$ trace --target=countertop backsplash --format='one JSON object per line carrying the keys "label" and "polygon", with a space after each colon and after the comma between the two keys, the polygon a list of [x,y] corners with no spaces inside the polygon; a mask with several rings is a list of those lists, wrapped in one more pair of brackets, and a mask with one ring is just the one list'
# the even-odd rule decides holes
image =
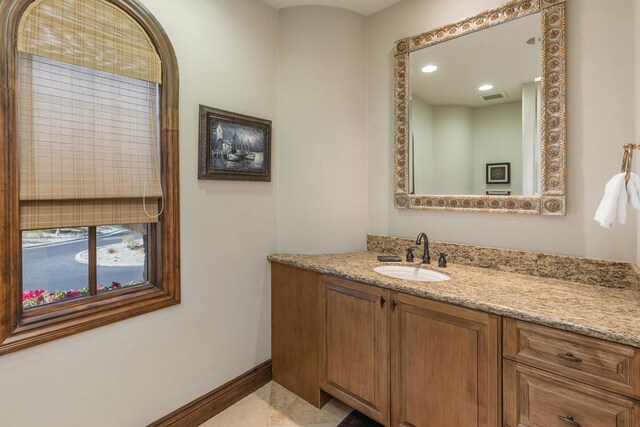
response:
{"label": "countertop backsplash", "polygon": [[[446,252],[448,262],[456,264],[555,279],[620,289],[635,289],[640,290],[640,269],[636,264],[624,262],[548,254],[508,249],[493,248],[463,244],[430,241],[431,262],[437,264],[438,255],[442,252]],[[394,254],[400,256],[404,259],[407,248],[412,247],[414,251],[414,255],[418,260],[422,255],[422,245],[415,245],[415,239],[375,235],[369,234],[367,238],[367,251]]]}

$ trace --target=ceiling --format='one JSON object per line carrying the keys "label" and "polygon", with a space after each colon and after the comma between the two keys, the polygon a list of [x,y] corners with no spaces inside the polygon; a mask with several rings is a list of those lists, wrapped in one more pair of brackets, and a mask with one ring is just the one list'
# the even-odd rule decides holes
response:
{"label": "ceiling", "polygon": [[[541,15],[537,13],[442,43],[411,53],[410,59],[411,69],[411,95],[422,99],[431,105],[456,105],[472,107],[480,107],[500,103],[517,101],[521,99],[521,87],[523,83],[532,82],[541,75],[541,45],[539,40],[541,36]],[[485,101],[477,95],[496,92],[506,92],[508,98],[501,100]],[[438,65],[438,70],[432,73],[421,73],[422,67],[428,64]],[[478,87],[484,84],[492,84],[494,88],[485,92],[479,92]],[[533,37],[537,40],[534,45],[527,44],[527,40]]]}
{"label": "ceiling", "polygon": [[396,3],[397,3],[401,0],[262,0],[266,3],[278,9],[295,6],[326,6],[342,8],[350,10],[366,16],[370,15]]}

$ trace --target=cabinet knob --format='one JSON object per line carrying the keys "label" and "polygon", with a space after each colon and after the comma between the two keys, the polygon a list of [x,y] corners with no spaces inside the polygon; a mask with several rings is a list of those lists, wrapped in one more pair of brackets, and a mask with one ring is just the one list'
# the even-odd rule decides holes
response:
{"label": "cabinet knob", "polygon": [[564,354],[558,354],[558,358],[559,357],[565,360],[578,363],[578,362],[582,362],[582,359],[579,358],[575,356],[570,352],[568,352]]}
{"label": "cabinet knob", "polygon": [[573,416],[569,415],[567,416],[558,416],[558,418],[562,421],[563,421],[569,425],[570,425],[574,427],[582,427],[582,425],[576,422]]}
{"label": "cabinet knob", "polygon": [[397,305],[397,301],[394,297],[392,300],[392,311],[395,311],[395,309]]}
{"label": "cabinet knob", "polygon": [[385,300],[384,296],[381,296],[380,299],[380,304],[381,308],[383,308],[385,303],[386,303],[386,298]]}

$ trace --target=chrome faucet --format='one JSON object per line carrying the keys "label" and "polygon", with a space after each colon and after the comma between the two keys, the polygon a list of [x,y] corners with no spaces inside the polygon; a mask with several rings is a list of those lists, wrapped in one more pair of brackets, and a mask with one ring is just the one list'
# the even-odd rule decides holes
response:
{"label": "chrome faucet", "polygon": [[416,245],[420,245],[424,237],[424,250],[422,260],[423,263],[428,264],[430,263],[429,245],[429,241],[427,236],[426,233],[422,232],[418,235],[416,242]]}

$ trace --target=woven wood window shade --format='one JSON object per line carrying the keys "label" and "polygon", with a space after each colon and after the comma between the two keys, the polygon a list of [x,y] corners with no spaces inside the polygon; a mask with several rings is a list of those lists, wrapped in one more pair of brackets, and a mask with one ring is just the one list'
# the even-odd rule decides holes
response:
{"label": "woven wood window shade", "polygon": [[104,0],[37,0],[29,5],[20,22],[18,30],[18,50],[23,52],[93,69],[157,83],[161,83],[161,61],[147,34],[138,23],[120,9]]}
{"label": "woven wood window shade", "polygon": [[162,192],[159,164],[159,94],[160,62],[146,35],[128,15],[102,0],[44,0],[34,2],[25,13],[19,28],[19,52],[18,126],[20,181],[20,221],[22,230],[52,228],[156,222]]}

